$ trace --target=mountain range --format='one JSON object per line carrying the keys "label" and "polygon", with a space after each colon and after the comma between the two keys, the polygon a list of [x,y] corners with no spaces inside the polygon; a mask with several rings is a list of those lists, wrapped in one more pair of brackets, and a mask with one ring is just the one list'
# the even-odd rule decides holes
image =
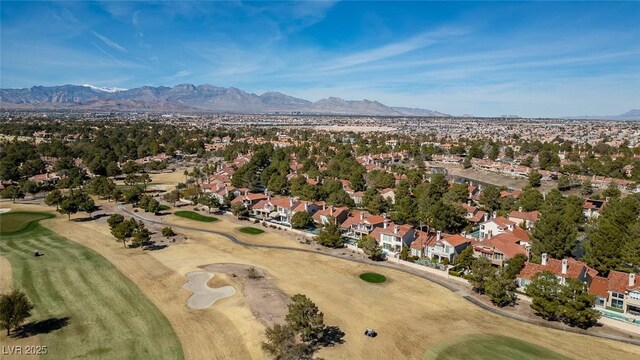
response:
{"label": "mountain range", "polygon": [[419,116],[438,117],[451,116],[435,111],[415,108],[391,107],[376,101],[366,100],[354,101],[331,97],[314,102],[294,97],[278,92],[269,92],[259,95],[249,93],[233,87],[228,88],[206,85],[179,84],[173,87],[159,86],[160,87],[145,86],[131,89],[103,88],[90,85],[35,86],[30,88],[14,89],[0,89],[0,109],[64,109],[108,111],[190,112],[272,113],[277,112],[287,113],[294,112],[310,114],[361,115],[384,116]]}
{"label": "mountain range", "polygon": [[640,109],[632,109],[622,114],[614,115],[603,116],[593,115],[588,115],[568,117],[566,118],[570,119],[603,120],[614,120],[627,121],[640,120]]}

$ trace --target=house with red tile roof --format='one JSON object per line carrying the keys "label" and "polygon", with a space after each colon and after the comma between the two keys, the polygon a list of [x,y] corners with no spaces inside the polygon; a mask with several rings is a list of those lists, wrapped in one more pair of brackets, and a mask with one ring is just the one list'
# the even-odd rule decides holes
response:
{"label": "house with red tile roof", "polygon": [[587,220],[596,219],[598,218],[607,204],[607,201],[590,199],[585,199],[583,206],[583,214]]}
{"label": "house with red tile roof", "polygon": [[410,247],[412,256],[417,256],[421,258],[426,258],[440,260],[446,259],[450,262],[462,252],[465,248],[471,244],[472,240],[457,234],[455,235],[443,233],[439,231],[424,231],[416,230],[416,239],[412,242]]}
{"label": "house with red tile roof", "polygon": [[618,271],[610,271],[607,278],[598,276],[593,279],[588,289],[589,293],[596,296],[595,305],[596,308],[612,308],[620,311],[627,316],[640,319],[640,281],[637,280],[638,275],[635,273],[626,273]]}
{"label": "house with red tile roof", "polygon": [[241,202],[244,204],[247,209],[251,210],[253,206],[257,203],[262,200],[266,200],[267,196],[262,193],[246,193],[238,196],[231,201],[231,205]]}
{"label": "house with red tile roof", "polygon": [[574,278],[586,283],[591,283],[592,279],[597,276],[597,271],[580,261],[572,258],[566,258],[561,260],[550,258],[544,252],[541,256],[541,264],[527,262],[523,268],[516,277],[519,287],[523,288],[527,286],[535,276],[537,274],[543,271],[549,271],[555,274],[558,278],[561,284],[566,284],[566,278]]}
{"label": "house with red tile roof", "polygon": [[398,225],[392,222],[384,222],[382,227],[377,227],[371,232],[370,236],[374,238],[385,253],[389,255],[394,256],[400,253],[403,246],[410,246],[415,239],[415,229],[410,224]]}
{"label": "house with red tile roof", "polygon": [[253,215],[261,219],[289,226],[294,213],[304,211],[312,215],[320,208],[312,202],[306,201],[302,201],[296,198],[290,197],[273,197],[267,196],[267,198],[260,200],[251,207],[250,209]]}
{"label": "house with red tile roof", "polygon": [[338,224],[342,224],[347,218],[349,214],[349,207],[337,207],[329,206],[315,212],[312,217],[316,224],[323,225],[329,222],[329,219],[333,219]]}
{"label": "house with red tile roof", "polygon": [[532,229],[539,218],[541,214],[537,211],[525,212],[522,207],[519,207],[518,211],[514,211],[510,212],[508,216],[508,220],[513,222],[520,226],[523,224],[528,229]]}
{"label": "house with red tile roof", "polygon": [[395,204],[395,190],[392,188],[386,188],[381,190],[380,191],[380,195],[386,200],[390,200],[392,204]]}
{"label": "house with red tile roof", "polygon": [[383,215],[374,215],[362,210],[352,210],[346,220],[340,225],[343,236],[351,239],[358,240],[362,238],[363,236],[368,235],[376,228],[380,228],[385,226],[385,224],[389,224],[390,220]]}
{"label": "house with red tile roof", "polygon": [[493,218],[488,220],[481,223],[479,230],[480,238],[490,238],[508,231],[512,232],[517,228],[516,223],[507,219],[507,218],[501,216],[496,218],[494,211]]}
{"label": "house with red tile roof", "polygon": [[56,173],[46,173],[42,174],[38,174],[33,176],[28,179],[39,184],[49,184],[53,185],[57,183],[60,179],[60,175],[59,177]]}
{"label": "house with red tile roof", "polygon": [[528,240],[521,239],[522,237],[510,232],[506,232],[497,236],[479,241],[474,241],[470,244],[473,246],[473,254],[475,258],[485,257],[491,260],[492,264],[499,266],[503,266],[507,259],[512,258],[518,254],[522,254],[528,257],[529,255],[530,244]]}
{"label": "house with red tile roof", "polygon": [[351,189],[347,190],[346,188],[345,191],[354,202],[356,206],[357,206],[361,205],[363,200],[364,194],[364,192],[360,191],[354,191]]}
{"label": "house with red tile roof", "polygon": [[471,223],[475,225],[480,223],[484,221],[488,221],[488,212],[481,210],[477,207],[471,205],[471,200],[467,203],[463,203],[462,206],[466,211],[465,218]]}

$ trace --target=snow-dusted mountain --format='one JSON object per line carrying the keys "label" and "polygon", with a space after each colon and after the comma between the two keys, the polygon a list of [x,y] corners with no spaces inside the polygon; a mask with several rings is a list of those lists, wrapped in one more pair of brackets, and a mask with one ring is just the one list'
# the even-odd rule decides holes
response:
{"label": "snow-dusted mountain", "polygon": [[101,110],[120,111],[137,110],[162,112],[167,111],[203,111],[253,113],[292,112],[326,114],[389,116],[449,116],[432,110],[395,107],[390,107],[375,101],[367,100],[355,101],[332,97],[313,102],[277,92],[267,92],[261,95],[246,92],[236,88],[226,88],[209,85],[180,84],[173,87],[156,87],[146,86],[130,89],[100,87],[88,85],[37,86],[20,89],[0,89],[0,108],[43,109],[56,109],[65,108],[83,110]]}
{"label": "snow-dusted mountain", "polygon": [[110,87],[102,87],[94,86],[89,84],[85,84],[81,86],[92,88],[91,89],[104,92],[113,93],[121,91],[125,91],[128,90],[124,88]]}

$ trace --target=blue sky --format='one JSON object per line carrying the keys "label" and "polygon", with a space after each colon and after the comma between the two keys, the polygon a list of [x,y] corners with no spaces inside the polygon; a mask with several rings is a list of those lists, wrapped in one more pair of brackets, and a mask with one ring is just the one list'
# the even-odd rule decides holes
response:
{"label": "blue sky", "polygon": [[547,116],[614,114],[640,107],[640,2],[294,2],[121,2],[53,2],[1,1],[1,53],[0,84],[2,88],[42,85],[78,84],[130,88],[144,85],[209,84],[235,87],[257,93],[274,90],[315,101],[332,95],[355,100],[367,98],[395,106],[421,107],[453,114]]}

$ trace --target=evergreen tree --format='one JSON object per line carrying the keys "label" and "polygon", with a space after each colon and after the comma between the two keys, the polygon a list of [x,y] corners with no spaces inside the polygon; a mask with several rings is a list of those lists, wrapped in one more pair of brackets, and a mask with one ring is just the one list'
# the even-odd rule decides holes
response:
{"label": "evergreen tree", "polygon": [[591,266],[601,272],[605,273],[611,270],[631,271],[640,265],[640,221],[637,216],[640,211],[640,194],[632,194],[623,199],[615,199],[606,206],[596,222],[587,231],[584,260]]}
{"label": "evergreen tree", "polygon": [[485,293],[488,282],[491,277],[494,276],[495,270],[491,264],[491,261],[485,257],[480,257],[472,262],[471,269],[471,273],[468,279],[470,284],[472,285],[474,291],[481,294]]}
{"label": "evergreen tree", "polygon": [[595,299],[594,295],[588,294],[586,284],[575,278],[566,278],[567,283],[563,286],[561,294],[562,308],[561,306],[562,321],[571,326],[576,326],[585,329],[594,326],[601,315],[600,312],[592,308]]}
{"label": "evergreen tree", "polygon": [[534,171],[531,171],[528,177],[528,182],[531,187],[539,187],[541,184],[542,175],[537,171],[533,170]]}
{"label": "evergreen tree", "polygon": [[515,291],[516,287],[515,280],[503,271],[498,271],[490,275],[486,281],[484,291],[489,297],[492,303],[497,306],[502,307],[509,305],[514,304],[517,298]]}
{"label": "evergreen tree", "polygon": [[311,216],[308,212],[304,211],[299,211],[294,214],[291,219],[291,224],[293,228],[298,229],[306,229],[313,224],[313,220]]}
{"label": "evergreen tree", "polygon": [[546,270],[536,274],[531,282],[526,286],[526,295],[532,299],[531,308],[535,310],[538,315],[548,320],[557,320],[561,313],[560,304],[558,298],[561,291],[561,285],[559,282],[557,277],[551,272]]}
{"label": "evergreen tree", "polygon": [[359,248],[363,249],[364,253],[371,259],[375,261],[384,260],[384,254],[381,248],[375,239],[368,235],[360,239],[357,244]]}
{"label": "evergreen tree", "polygon": [[334,219],[330,217],[329,221],[326,223],[316,238],[316,241],[320,244],[327,247],[336,248],[342,247],[344,245],[344,241],[342,237],[340,228],[336,223]]}
{"label": "evergreen tree", "polygon": [[325,327],[323,317],[323,313],[319,311],[318,307],[307,297],[301,294],[297,294],[291,297],[291,302],[288,306],[288,313],[285,318],[286,323],[296,332],[300,334],[301,338],[304,342],[319,340],[322,338]]}
{"label": "evergreen tree", "polygon": [[533,247],[533,252],[535,256],[539,256],[543,253],[547,253],[551,257],[559,259],[570,256],[577,243],[577,227],[573,222],[565,218],[562,213],[559,213],[551,209],[548,209],[543,212],[534,229],[532,233]]}
{"label": "evergreen tree", "polygon": [[49,206],[56,206],[56,210],[58,210],[60,203],[63,201],[64,197],[60,190],[56,189],[54,189],[48,193],[45,199],[45,204]]}

